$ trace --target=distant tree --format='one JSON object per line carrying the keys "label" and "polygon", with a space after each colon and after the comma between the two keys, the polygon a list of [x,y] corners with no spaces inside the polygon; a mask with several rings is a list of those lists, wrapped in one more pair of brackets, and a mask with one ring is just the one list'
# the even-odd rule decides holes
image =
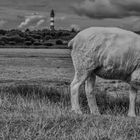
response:
{"label": "distant tree", "polygon": [[0,39],[0,41],[4,42],[6,45],[9,41],[9,37],[5,36],[1,36]]}
{"label": "distant tree", "polygon": [[32,43],[31,41],[25,41],[24,44],[25,45],[29,46],[33,44]]}
{"label": "distant tree", "polygon": [[44,42],[43,45],[48,46],[53,46],[55,44],[48,42]]}
{"label": "distant tree", "polygon": [[0,33],[0,35],[4,35],[8,32],[6,30],[2,30],[1,28]]}
{"label": "distant tree", "polygon": [[56,36],[56,33],[53,31],[51,31],[50,34],[51,35],[54,40]]}
{"label": "distant tree", "polygon": [[[32,44],[36,44],[36,45],[41,43],[42,44],[46,44],[51,46],[54,45],[52,42],[46,42],[49,40],[56,39],[58,40],[54,43],[57,44],[61,45],[65,43],[66,44],[65,42],[67,42],[74,37],[77,33],[78,32],[73,32],[66,30],[58,30],[50,31],[49,29],[37,30],[31,30],[27,29],[24,31],[22,31],[17,29],[13,29],[11,30],[0,30],[0,42],[4,42],[1,44],[9,44],[9,42],[11,43],[13,41],[17,43],[15,44],[22,44],[27,45],[25,44],[29,45]],[[58,41],[59,40],[61,41]]]}
{"label": "distant tree", "polygon": [[70,36],[71,34],[70,33],[65,31],[64,33],[63,31],[63,36]]}
{"label": "distant tree", "polygon": [[38,45],[42,45],[42,43],[36,41],[36,42],[33,43],[33,45],[38,46]]}
{"label": "distant tree", "polygon": [[15,45],[18,44],[14,41],[9,41],[8,44],[11,45]]}
{"label": "distant tree", "polygon": [[76,31],[74,27],[73,29],[72,27],[71,32],[76,33]]}
{"label": "distant tree", "polygon": [[24,31],[26,32],[30,32],[30,30],[28,28]]}
{"label": "distant tree", "polygon": [[63,41],[63,45],[68,45],[68,41]]}
{"label": "distant tree", "polygon": [[44,39],[46,40],[46,41],[51,39],[53,38],[49,35],[47,35],[47,37],[46,35]]}
{"label": "distant tree", "polygon": [[42,38],[42,36],[34,33],[35,34],[30,34],[31,37],[35,39],[39,39],[38,40]]}
{"label": "distant tree", "polygon": [[35,42],[35,39],[28,35],[25,37],[25,41],[29,41],[33,43]]}
{"label": "distant tree", "polygon": [[57,34],[58,38],[59,37],[63,36],[63,32],[62,31],[58,31]]}
{"label": "distant tree", "polygon": [[22,44],[23,43],[25,39],[19,36],[20,35],[17,35],[9,37],[9,41],[13,41],[18,44]]}
{"label": "distant tree", "polygon": [[61,40],[56,40],[56,45],[63,45],[63,41]]}
{"label": "distant tree", "polygon": [[4,41],[0,41],[0,45],[3,45],[1,46],[5,45],[5,42]]}

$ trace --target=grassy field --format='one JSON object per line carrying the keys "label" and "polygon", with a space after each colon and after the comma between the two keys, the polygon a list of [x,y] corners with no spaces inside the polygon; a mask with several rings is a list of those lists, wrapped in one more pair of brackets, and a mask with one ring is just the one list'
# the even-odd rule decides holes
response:
{"label": "grassy field", "polygon": [[90,114],[83,88],[81,88],[80,103],[84,115],[78,115],[70,111],[70,96],[69,85],[73,77],[74,71],[70,55],[70,50],[58,50],[40,49],[36,50],[30,49],[0,49],[0,89],[0,139],[7,140],[78,140],[140,140],[140,124],[139,113],[140,108],[139,99],[137,100],[136,111],[139,117],[133,118],[126,117],[127,114],[129,101],[128,100],[128,85],[118,81],[110,81],[97,78],[97,82],[95,88],[96,96],[99,109],[102,115],[100,116],[94,116]]}
{"label": "grassy field", "polygon": [[70,80],[73,76],[73,69],[71,60],[70,55],[70,50],[46,49],[0,49],[0,67],[1,65],[0,74],[0,78],[2,82],[7,82],[8,80],[12,81],[17,81],[21,80],[28,81],[39,81],[37,80],[45,81],[49,80],[49,79],[53,81],[54,80]]}

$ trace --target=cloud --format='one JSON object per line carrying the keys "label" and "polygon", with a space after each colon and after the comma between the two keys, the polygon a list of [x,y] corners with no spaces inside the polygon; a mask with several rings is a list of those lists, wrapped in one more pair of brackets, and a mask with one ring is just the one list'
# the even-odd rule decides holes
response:
{"label": "cloud", "polygon": [[42,19],[38,21],[36,25],[36,27],[38,27],[42,25],[45,21],[46,20]]}
{"label": "cloud", "polygon": [[133,16],[140,16],[140,0],[85,0],[79,4],[74,4],[72,7],[75,12],[79,15],[82,16],[86,16],[92,18],[98,19],[111,18],[121,18]]}
{"label": "cloud", "polygon": [[19,28],[25,28],[33,26],[31,27],[37,27],[44,23],[45,21],[45,17],[44,16],[37,13],[34,13],[30,15],[25,17],[25,20],[23,22],[22,21],[18,27]]}
{"label": "cloud", "polygon": [[80,31],[80,29],[79,25],[75,24],[72,24],[70,27],[70,28],[75,30],[76,31]]}
{"label": "cloud", "polygon": [[28,28],[33,30],[38,28],[41,27],[41,26],[45,21],[46,20],[42,19],[40,20],[35,24],[37,25],[28,26],[30,27]]}
{"label": "cloud", "polygon": [[59,16],[55,17],[55,20],[59,20],[62,21],[66,19],[67,18],[64,14],[64,16]]}

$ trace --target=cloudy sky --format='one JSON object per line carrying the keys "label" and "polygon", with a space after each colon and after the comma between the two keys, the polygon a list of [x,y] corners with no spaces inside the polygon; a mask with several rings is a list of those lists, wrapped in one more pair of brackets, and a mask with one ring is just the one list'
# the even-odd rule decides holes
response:
{"label": "cloudy sky", "polygon": [[53,8],[56,14],[55,20],[55,24],[58,29],[62,28],[69,29],[72,27],[83,29],[90,26],[115,26],[130,30],[136,31],[140,30],[140,0],[0,0],[0,28],[3,29],[17,28],[22,29],[28,28],[33,29],[48,28],[49,26],[49,14],[51,9]]}

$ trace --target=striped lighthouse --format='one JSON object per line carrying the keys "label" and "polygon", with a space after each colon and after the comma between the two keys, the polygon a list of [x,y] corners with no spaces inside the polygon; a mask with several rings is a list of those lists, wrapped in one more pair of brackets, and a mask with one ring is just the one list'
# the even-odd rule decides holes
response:
{"label": "striped lighthouse", "polygon": [[50,30],[55,30],[54,25],[54,20],[55,14],[53,9],[52,8],[50,15]]}

